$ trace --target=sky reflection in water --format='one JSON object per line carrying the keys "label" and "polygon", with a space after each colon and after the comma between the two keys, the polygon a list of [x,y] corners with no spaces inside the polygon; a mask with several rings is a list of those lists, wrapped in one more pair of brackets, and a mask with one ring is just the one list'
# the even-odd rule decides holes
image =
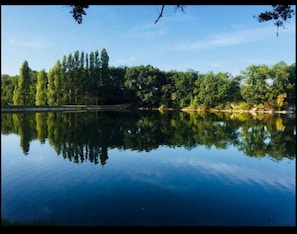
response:
{"label": "sky reflection in water", "polygon": [[25,156],[19,146],[20,140],[19,136],[13,134],[7,135],[1,135],[2,202],[2,217],[14,221],[28,221],[41,220],[45,222],[53,222],[71,225],[108,226],[238,226],[294,226],[296,214],[295,209],[296,203],[295,199],[296,177],[295,166],[297,161],[284,158],[276,162],[269,157],[255,158],[246,156],[233,147],[225,149],[207,148],[200,146],[189,150],[182,147],[172,147],[162,146],[149,152],[108,148],[108,158],[105,165],[94,164],[87,161],[77,164],[59,156],[47,141],[43,144],[36,140],[30,142],[30,152]]}

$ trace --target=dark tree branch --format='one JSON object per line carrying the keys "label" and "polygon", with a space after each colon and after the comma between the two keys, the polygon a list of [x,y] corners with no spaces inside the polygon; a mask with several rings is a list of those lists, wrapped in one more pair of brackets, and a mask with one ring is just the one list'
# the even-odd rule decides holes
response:
{"label": "dark tree branch", "polygon": [[84,8],[88,9],[89,5],[70,5],[72,8],[73,9],[69,12],[72,13],[73,18],[76,20],[78,24],[81,24],[82,22],[82,16],[85,15],[86,15],[86,13]]}
{"label": "dark tree branch", "polygon": [[163,12],[165,5],[162,5],[162,8],[160,13],[158,17],[154,23],[155,25],[163,15]]}
{"label": "dark tree branch", "polygon": [[186,11],[186,6],[184,5],[178,5],[178,3],[175,7],[176,10],[180,9],[184,14]]}
{"label": "dark tree branch", "polygon": [[[257,16],[253,16],[260,22],[273,21],[277,28],[277,36],[279,27],[284,27],[284,22],[285,22],[292,17],[295,13],[291,6],[287,5],[272,5],[273,8],[272,11],[266,11],[261,13],[256,17]],[[69,5],[72,9],[70,12],[77,23],[80,24],[82,23],[83,15],[86,15],[85,9],[86,9],[90,6],[88,5]],[[162,16],[163,18],[163,13],[165,6],[163,4],[159,15],[157,19],[155,20],[154,24],[155,24],[159,21]],[[176,10],[181,10],[184,14],[186,6],[184,5],[177,5],[179,4],[175,5]]]}
{"label": "dark tree branch", "polygon": [[293,9],[291,9],[291,6],[287,5],[272,5],[273,9],[272,11],[267,11],[260,13],[257,17],[253,16],[260,22],[264,22],[272,20],[276,26],[277,28],[277,37],[278,35],[278,31],[279,27],[284,27],[284,22],[291,18],[293,14],[294,15],[295,14]]}

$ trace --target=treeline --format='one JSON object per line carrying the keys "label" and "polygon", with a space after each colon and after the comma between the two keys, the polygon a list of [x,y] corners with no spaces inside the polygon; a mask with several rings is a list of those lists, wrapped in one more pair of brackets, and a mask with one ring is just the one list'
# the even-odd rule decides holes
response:
{"label": "treeline", "polygon": [[296,64],[288,65],[282,61],[271,67],[264,65],[252,65],[243,70],[240,75],[234,76],[227,72],[220,72],[216,73],[210,72],[203,74],[190,69],[184,72],[178,71],[162,71],[150,65],[145,66],[121,67],[109,66],[109,57],[106,50],[102,49],[100,55],[98,51],[87,53],[76,51],[68,56],[64,55],[62,59],[57,61],[53,68],[48,71],[42,70],[38,72],[31,69],[27,61],[24,61],[20,69],[20,75],[15,76],[1,75],[1,105],[39,106],[74,105],[80,104],[89,105],[130,103],[144,107],[163,107],[182,108],[186,107],[203,109],[207,108],[228,109],[250,109],[281,110],[286,109],[290,106],[296,106]]}

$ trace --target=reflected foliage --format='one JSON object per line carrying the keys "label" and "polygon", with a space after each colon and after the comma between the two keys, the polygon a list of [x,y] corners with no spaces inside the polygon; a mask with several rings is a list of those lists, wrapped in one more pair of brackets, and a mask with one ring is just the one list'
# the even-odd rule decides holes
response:
{"label": "reflected foliage", "polygon": [[278,161],[283,158],[296,159],[296,131],[295,116],[285,115],[269,115],[261,114],[254,116],[244,113],[233,113],[221,112],[215,113],[167,111],[162,113],[154,111],[118,112],[112,111],[110,112],[51,112],[29,113],[2,113],[1,118],[1,133],[6,135],[13,133],[20,135],[20,145],[25,155],[29,155],[30,141],[38,139],[42,145],[47,141],[55,150],[57,154],[74,163],[82,163],[86,161],[96,164],[106,165],[108,157],[108,150],[114,148],[122,150],[150,151],[161,146],[167,146],[171,148],[180,147],[190,150],[198,146],[213,147],[220,149],[225,149],[231,146],[235,147],[246,155],[252,157],[264,157],[268,156]]}

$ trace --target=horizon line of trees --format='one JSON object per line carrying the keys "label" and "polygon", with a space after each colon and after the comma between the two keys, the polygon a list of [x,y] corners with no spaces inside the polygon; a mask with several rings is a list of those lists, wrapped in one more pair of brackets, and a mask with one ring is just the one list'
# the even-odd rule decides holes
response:
{"label": "horizon line of trees", "polygon": [[189,69],[185,72],[173,70],[169,71],[162,71],[150,65],[134,66],[130,67],[124,66],[117,67],[109,66],[109,55],[104,47],[99,55],[98,50],[87,53],[76,51],[72,54],[65,55],[55,63],[54,67],[47,72],[45,70],[35,71],[30,68],[28,62],[24,61],[20,69],[20,75],[15,76],[1,75],[1,105],[39,106],[78,105],[98,105],[111,104],[132,103],[136,106],[149,107],[163,107],[182,108],[186,107],[197,108],[206,108],[229,109],[233,108],[248,109],[255,107],[268,110],[279,110],[286,109],[290,106],[296,106],[296,63],[289,65],[281,61],[270,67],[266,65],[252,65],[243,70],[237,77],[228,72],[209,72],[205,74]]}

